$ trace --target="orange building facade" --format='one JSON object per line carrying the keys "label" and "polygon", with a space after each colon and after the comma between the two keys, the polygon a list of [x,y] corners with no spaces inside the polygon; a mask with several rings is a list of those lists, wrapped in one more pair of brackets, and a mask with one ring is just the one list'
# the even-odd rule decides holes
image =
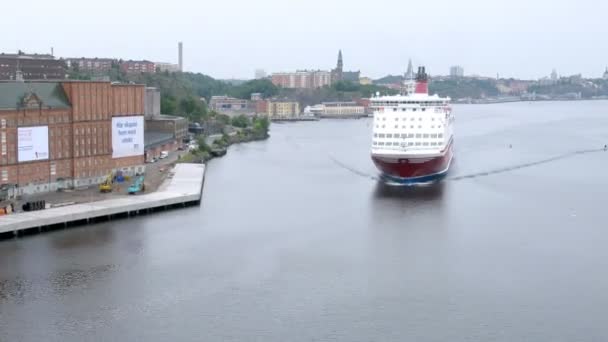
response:
{"label": "orange building facade", "polygon": [[[9,196],[52,191],[63,189],[88,186],[100,183],[112,171],[120,170],[127,174],[144,173],[144,154],[113,159],[112,121],[118,117],[142,117],[143,123],[145,86],[141,85],[118,85],[107,82],[79,82],[14,82],[0,83],[0,186],[8,189]],[[23,141],[35,141],[30,144]]]}

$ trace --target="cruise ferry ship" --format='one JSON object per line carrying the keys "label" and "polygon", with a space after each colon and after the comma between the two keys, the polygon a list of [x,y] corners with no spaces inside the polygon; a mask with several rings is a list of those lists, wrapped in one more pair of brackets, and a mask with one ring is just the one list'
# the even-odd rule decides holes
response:
{"label": "cruise ferry ship", "polygon": [[428,94],[428,78],[424,67],[419,67],[415,80],[410,76],[404,83],[401,95],[387,96],[377,95],[371,99],[371,106],[374,113],[373,118],[373,133],[371,151],[371,158],[382,174],[383,180],[388,183],[402,184],[407,185],[433,182],[442,179],[447,173],[452,163],[454,142],[453,131],[454,116],[450,104],[450,98]]}

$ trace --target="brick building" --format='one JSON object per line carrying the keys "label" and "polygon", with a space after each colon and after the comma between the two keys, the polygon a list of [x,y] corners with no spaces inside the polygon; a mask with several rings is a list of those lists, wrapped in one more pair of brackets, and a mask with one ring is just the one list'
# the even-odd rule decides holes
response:
{"label": "brick building", "polygon": [[306,89],[311,89],[320,88],[331,84],[331,73],[328,71],[309,71],[305,70],[303,71],[280,73],[275,73],[271,75],[271,82],[275,85],[285,88]]}
{"label": "brick building", "polygon": [[155,73],[156,69],[155,63],[150,61],[142,60],[144,61],[137,61],[129,60],[127,61],[123,61],[120,65],[121,70],[127,74],[140,73]]}
{"label": "brick building", "polygon": [[[16,82],[0,83],[0,186],[8,189],[11,196],[32,193],[52,191],[59,189],[85,186],[100,183],[110,171],[119,170],[128,173],[144,172],[143,146],[139,147],[137,140],[143,140],[144,85],[111,84],[107,82],[79,82]],[[121,140],[114,139],[115,134],[132,133],[138,136],[125,152]],[[130,132],[117,130],[112,123],[122,124],[130,119],[133,123],[127,126]],[[141,121],[141,127],[137,127],[137,121]]]}
{"label": "brick building", "polygon": [[83,58],[66,58],[65,60],[67,67],[73,69],[77,69],[78,71],[93,74],[106,74],[111,70],[113,63],[117,63],[117,60],[109,58]]}
{"label": "brick building", "polygon": [[66,65],[64,61],[55,59],[54,56],[45,54],[26,54],[20,51],[16,54],[10,54],[0,53],[0,80],[15,80],[21,77],[26,80],[61,80],[66,78]]}

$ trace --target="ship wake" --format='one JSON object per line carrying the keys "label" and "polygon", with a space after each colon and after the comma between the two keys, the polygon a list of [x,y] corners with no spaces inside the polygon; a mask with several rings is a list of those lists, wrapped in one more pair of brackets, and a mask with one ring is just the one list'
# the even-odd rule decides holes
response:
{"label": "ship wake", "polygon": [[548,163],[580,155],[592,153],[603,152],[605,151],[604,147],[599,149],[591,149],[579,150],[536,161],[504,167],[496,169],[474,173],[449,177],[446,178],[446,180],[457,181],[465,179],[470,179],[489,176],[504,173]]}

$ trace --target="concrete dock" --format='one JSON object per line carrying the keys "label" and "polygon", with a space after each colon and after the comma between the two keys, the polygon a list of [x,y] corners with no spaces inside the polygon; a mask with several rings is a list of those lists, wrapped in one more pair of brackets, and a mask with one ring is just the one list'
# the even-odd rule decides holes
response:
{"label": "concrete dock", "polygon": [[14,214],[0,217],[0,239],[20,235],[24,233],[33,233],[75,225],[86,224],[90,222],[109,220],[115,217],[127,217],[158,210],[199,204],[202,197],[205,173],[205,164],[177,164],[169,173],[168,178],[162,186],[156,191],[148,194],[125,196],[119,198],[37,211]]}

